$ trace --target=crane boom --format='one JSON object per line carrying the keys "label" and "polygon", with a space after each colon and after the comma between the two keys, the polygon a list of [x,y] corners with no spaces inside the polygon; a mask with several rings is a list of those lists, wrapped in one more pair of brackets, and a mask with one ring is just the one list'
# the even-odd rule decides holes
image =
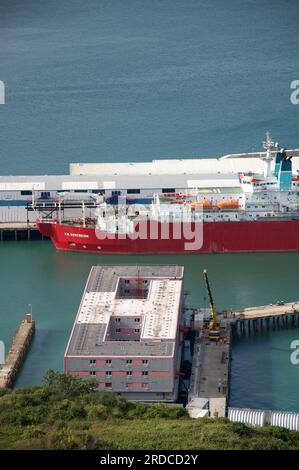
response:
{"label": "crane boom", "polygon": [[218,326],[218,319],[217,312],[213,299],[209,281],[208,276],[207,270],[205,269],[204,268],[203,273],[205,282],[209,298],[210,307],[212,319],[209,325],[209,338],[214,340],[218,340],[220,335],[220,332]]}

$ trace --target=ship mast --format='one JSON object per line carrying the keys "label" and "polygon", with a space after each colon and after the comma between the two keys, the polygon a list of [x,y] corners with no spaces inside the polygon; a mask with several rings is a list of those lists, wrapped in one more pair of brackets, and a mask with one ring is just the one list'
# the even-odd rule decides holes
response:
{"label": "ship mast", "polygon": [[264,177],[267,178],[271,176],[271,166],[272,158],[271,151],[275,145],[273,140],[272,139],[269,131],[266,132],[266,138],[264,142],[263,140],[263,147],[266,151],[266,155],[260,158],[265,162],[264,171]]}

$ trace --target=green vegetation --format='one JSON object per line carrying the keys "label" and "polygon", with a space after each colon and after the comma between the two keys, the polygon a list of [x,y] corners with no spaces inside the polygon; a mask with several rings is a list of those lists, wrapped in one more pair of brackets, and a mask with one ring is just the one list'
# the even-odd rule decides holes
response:
{"label": "green vegetation", "polygon": [[299,449],[299,433],[293,432],[280,428],[268,427],[257,429],[237,423],[231,423],[225,419],[190,419],[183,408],[157,404],[132,403],[115,394],[95,391],[95,380],[82,381],[78,378],[63,374],[48,371],[45,377],[45,385],[0,392],[0,449],[100,449],[104,450],[135,449],[155,450],[170,449],[186,450],[193,449]]}

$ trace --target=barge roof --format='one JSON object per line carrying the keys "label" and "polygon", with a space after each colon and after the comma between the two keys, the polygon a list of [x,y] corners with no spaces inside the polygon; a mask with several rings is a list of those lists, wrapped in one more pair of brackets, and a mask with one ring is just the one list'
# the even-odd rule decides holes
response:
{"label": "barge roof", "polygon": [[[92,268],[85,288],[66,352],[65,356],[173,356],[182,305],[183,291],[183,276],[184,268],[176,265],[134,266],[120,266],[100,265]],[[109,337],[110,320],[123,317],[140,318],[140,338],[136,340],[115,340]],[[135,282],[146,281],[147,288],[146,295],[141,298],[135,296],[127,297],[120,288],[120,281],[127,282],[131,280]]]}

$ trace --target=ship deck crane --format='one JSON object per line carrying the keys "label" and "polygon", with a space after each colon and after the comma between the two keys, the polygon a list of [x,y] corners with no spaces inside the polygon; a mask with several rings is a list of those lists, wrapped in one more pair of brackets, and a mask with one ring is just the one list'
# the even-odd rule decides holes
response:
{"label": "ship deck crane", "polygon": [[213,299],[209,282],[207,270],[205,269],[204,268],[203,273],[205,282],[209,298],[210,308],[212,318],[209,324],[209,339],[211,340],[218,341],[220,337],[220,331],[218,321],[218,317],[215,305]]}

